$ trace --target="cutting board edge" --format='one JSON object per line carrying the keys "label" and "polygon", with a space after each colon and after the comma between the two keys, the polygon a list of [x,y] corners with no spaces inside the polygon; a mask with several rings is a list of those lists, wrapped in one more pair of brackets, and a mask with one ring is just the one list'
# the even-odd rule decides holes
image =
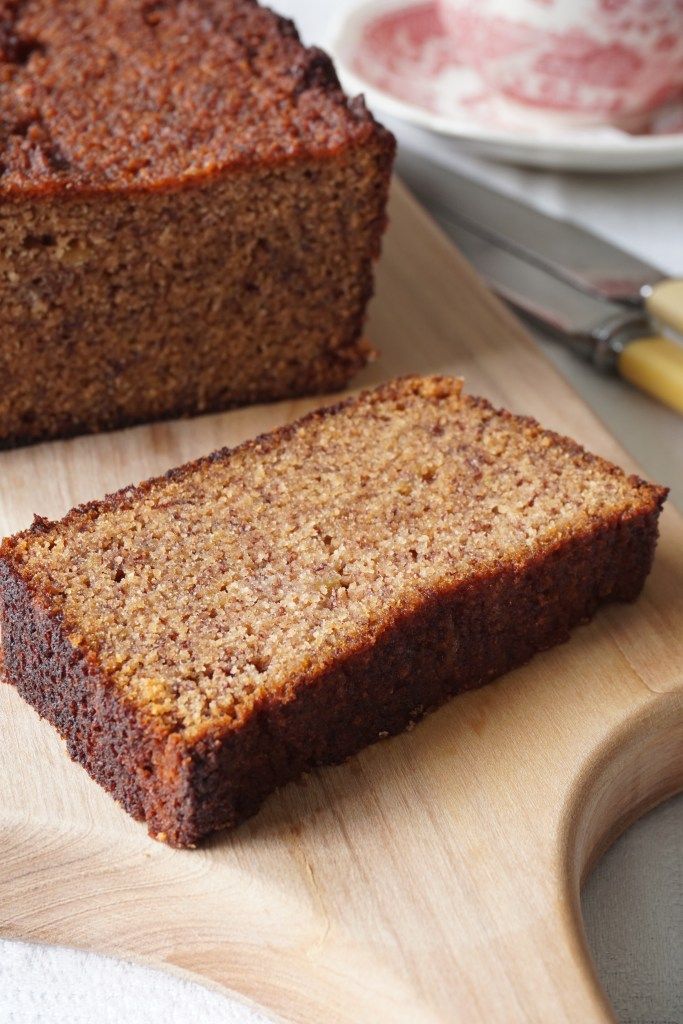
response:
{"label": "cutting board edge", "polygon": [[[594,1021],[612,1020],[612,1016],[594,974],[583,936],[580,919],[577,915],[578,899],[578,882],[571,882],[576,871],[576,861],[570,858],[564,862],[558,853],[557,859],[563,866],[566,891],[560,894],[561,919],[564,923],[563,927],[567,928],[571,925],[571,933],[567,931],[566,958],[561,963],[562,970],[557,973],[558,983],[566,983],[577,986],[572,998],[587,1011],[581,1016],[582,1024]],[[428,227],[434,239],[439,238],[442,255],[446,256],[448,249],[453,257],[453,267],[457,272],[457,265],[461,269],[467,286],[471,291],[472,306],[482,312],[482,325],[484,320],[483,314],[486,313],[486,325],[499,324],[498,329],[509,331],[512,345],[515,347],[520,360],[524,367],[528,367],[535,361],[543,364],[541,376],[551,374],[561,395],[571,395],[575,414],[567,410],[568,423],[565,432],[569,433],[574,431],[570,424],[573,416],[575,421],[582,429],[597,418],[588,411],[584,403],[573,394],[572,390],[554,371],[548,369],[549,365],[546,359],[535,352],[531,343],[519,325],[498,301],[487,295],[471,270],[457,254],[453,254],[452,246],[425,214],[421,214],[421,227]],[[196,975],[200,981],[218,984],[221,990],[234,992],[236,988],[227,985],[219,980],[225,968],[218,963],[212,965],[207,977],[207,971],[202,972],[209,957],[210,949],[203,947],[200,952],[196,946],[189,942],[189,952],[181,954],[177,949],[175,955],[177,959],[182,959],[185,964],[199,961],[197,972],[190,970],[191,974]],[[313,954],[322,955],[334,942],[341,941],[343,946],[343,937],[333,936],[325,930],[325,923],[314,920],[312,930],[306,941],[310,941]],[[68,890],[83,876],[82,858],[73,858],[67,853],[60,869],[64,874],[61,880],[65,887],[64,899],[68,900]],[[562,1011],[552,1015],[552,1020],[572,1021],[571,1010],[560,991],[552,1008]],[[353,1020],[354,1024],[362,1020],[377,1020],[376,1016],[368,1016],[372,1011],[365,1002],[366,1017],[359,1016],[347,1003],[347,1016],[340,1016],[339,1020],[346,1024]],[[16,816],[11,822],[12,839],[8,840],[16,846],[18,834],[26,829],[33,830],[33,841],[36,835],[35,822],[22,825]],[[151,957],[143,952],[142,961],[175,970],[179,967],[166,956],[155,955]],[[488,354],[489,361],[485,365],[484,379],[494,382],[495,375],[494,371],[500,351],[494,352],[493,347]],[[0,849],[4,853],[0,860],[0,878],[2,874],[2,868],[7,866],[9,859],[6,855],[8,849],[3,838],[3,833],[9,836],[9,821],[7,830],[3,829],[2,812],[0,812]],[[316,1017],[309,1003],[306,1009],[302,1001],[302,1013],[307,1013],[306,1017],[300,1016],[301,1020],[314,1021],[318,1024],[320,1009],[330,1009],[325,1002],[316,1004],[318,1013]],[[126,955],[120,940],[119,931],[119,942],[101,944],[97,947],[103,952],[113,951],[119,955]],[[354,971],[358,970],[358,962],[354,957],[348,958],[342,947],[337,947],[340,963],[351,965]],[[137,849],[138,841],[144,846],[148,842],[141,833],[139,841],[137,835],[133,838],[133,829],[127,829],[127,834],[130,838],[131,849]],[[411,1024],[418,1019],[411,1009],[407,1017],[398,1007],[398,1013],[392,1020],[410,1020]],[[39,878],[42,873],[55,875],[55,862],[50,865],[46,864],[42,872],[39,868],[36,872]],[[522,374],[519,380],[520,390],[519,395],[515,394],[515,399],[519,398],[519,404],[523,404],[525,382]],[[644,700],[660,703],[669,699],[659,694],[654,694],[650,697],[643,697]],[[551,1017],[537,1017],[530,1014],[528,1017],[515,1016],[514,1020],[547,1020]],[[94,919],[101,915],[101,910],[94,902],[89,912]],[[102,840],[102,833],[98,840],[93,834],[89,841],[93,843],[96,851],[100,849]],[[544,1007],[544,994],[539,992],[539,1009],[547,1009],[550,1005],[550,999]],[[179,857],[189,856],[199,859],[203,856],[201,850],[193,854],[178,854]],[[471,343],[464,339],[461,355],[467,354],[467,347]],[[122,928],[121,922],[114,918],[111,929]],[[442,327],[437,324],[433,331],[445,337]],[[35,846],[27,838],[26,851],[35,850]],[[335,989],[342,997],[344,984],[338,984]],[[31,935],[24,933],[24,937],[37,937],[36,924]],[[376,965],[366,959],[364,966],[367,973],[370,962],[373,969]],[[147,937],[141,930],[139,942],[147,941]],[[46,878],[46,892],[50,891],[50,879]],[[389,971],[389,978],[396,978],[396,971]],[[676,783],[676,789],[683,787],[683,776],[680,783]],[[49,836],[44,831],[43,840],[49,842]],[[179,434],[172,431],[174,437],[179,437],[182,432],[178,427]],[[60,836],[52,836],[52,842],[57,842]],[[414,240],[411,232],[409,241],[412,247]],[[84,948],[94,948],[87,941]],[[258,988],[259,981],[257,977],[253,983]],[[610,839],[616,838],[616,833],[608,835]],[[381,974],[381,966],[377,963],[377,971]],[[560,911],[555,908],[553,912],[556,916]],[[185,971],[189,970],[186,966],[179,968]],[[140,444],[141,434],[135,444]],[[57,941],[64,941],[55,934]],[[420,209],[413,203],[414,210]],[[506,382],[507,394],[510,388]],[[115,446],[118,440],[114,438],[113,442]],[[46,827],[44,823],[38,822],[42,827]],[[345,1012],[342,1005],[339,1012]],[[434,260],[439,259],[434,252]],[[445,296],[445,286],[441,288]],[[476,390],[486,390],[479,386]],[[570,872],[569,866],[570,862],[573,866]],[[145,892],[148,886],[144,882]],[[465,373],[466,383],[467,388],[467,373]],[[484,327],[482,326],[481,331],[483,336]],[[82,913],[80,919],[82,924],[83,918]],[[490,1019],[480,1015],[482,1019]],[[460,371],[459,365],[455,372]],[[331,990],[327,989],[328,997]],[[406,203],[405,195],[402,201]],[[431,1015],[426,1019],[433,1019]],[[626,820],[620,817],[619,821]],[[18,914],[23,914],[19,909]],[[484,350],[484,356],[488,355]],[[128,953],[129,957],[134,954]],[[328,1013],[327,1018],[331,1020]],[[440,272],[437,267],[436,272]]]}
{"label": "cutting board edge", "polygon": [[[164,865],[178,858],[188,864],[202,851],[174,852],[145,837],[142,824],[128,831],[129,850],[123,867],[107,868],[107,841],[117,842],[117,829],[79,828],[76,822],[62,828],[54,820],[8,814],[0,806],[0,908],[11,907],[16,876],[2,867],[34,859],[33,877],[45,880],[46,895],[52,892],[53,904],[36,897],[41,885],[35,885],[9,916],[0,909],[0,932],[13,939],[73,946],[179,974],[264,1010],[280,1021],[318,1022],[324,1010],[330,1024],[358,1024],[373,1021],[378,998],[401,989],[400,980],[385,970],[372,949],[357,949],[348,957],[347,936],[334,936],[325,949],[330,933],[322,920],[308,922],[308,944],[324,957],[317,963],[300,958],[307,942],[294,955],[299,968],[299,987],[260,985],[257,978],[244,985],[244,949],[263,949],[263,935],[255,928],[252,943],[241,937],[229,954],[224,925],[211,934],[204,924],[199,949],[191,936],[194,926],[179,928],[171,918],[164,921],[165,892],[156,892],[156,908],[149,906],[149,851],[159,851]],[[640,697],[609,728],[568,785],[556,845],[546,851],[558,874],[558,889],[565,888],[565,898],[547,909],[566,946],[568,957],[563,966],[564,982],[570,990],[583,989],[583,998],[594,1004],[595,1021],[612,1020],[612,1013],[597,977],[585,936],[580,907],[580,885],[597,860],[634,820],[683,788],[683,689],[658,694],[644,687]],[[114,890],[124,881],[128,892],[147,899],[146,915],[161,923],[171,938],[164,950],[146,952],[144,927],[117,939],[117,928],[102,932],[101,908],[88,897],[75,913],[82,931],[76,942],[66,933],[64,917],[54,917],[53,909],[63,907],[61,899],[54,903],[54,872],[58,872],[64,900],[82,877],[84,862],[107,873]],[[291,976],[291,953],[275,946],[260,955],[260,973],[278,978]],[[437,1018],[406,990],[400,1007],[394,1006],[391,1021],[437,1022]],[[384,985],[371,993],[370,1002],[349,993],[360,957]],[[187,883],[189,901],[197,901],[196,874],[190,872],[184,884],[182,871],[171,880],[176,896]],[[641,773],[645,750],[653,788],[643,792]],[[40,837],[46,863],[35,865],[36,835]],[[328,1013],[332,995],[338,1016]],[[338,972],[347,959],[348,975]]]}

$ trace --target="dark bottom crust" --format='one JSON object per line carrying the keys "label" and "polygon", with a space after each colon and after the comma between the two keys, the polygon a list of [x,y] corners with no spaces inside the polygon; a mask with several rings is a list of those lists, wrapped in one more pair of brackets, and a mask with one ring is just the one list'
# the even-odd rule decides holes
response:
{"label": "dark bottom crust", "polygon": [[21,695],[62,733],[70,753],[132,816],[146,820],[151,833],[175,846],[189,846],[219,828],[235,825],[256,811],[266,795],[312,766],[338,763],[385,734],[395,734],[452,695],[478,686],[528,660],[534,653],[566,640],[573,626],[588,619],[603,602],[633,600],[638,594],[650,568],[656,542],[658,509],[628,521],[616,520],[597,529],[589,536],[565,542],[552,553],[516,570],[509,569],[474,580],[450,593],[438,593],[420,609],[404,613],[375,644],[344,658],[321,677],[301,683],[288,703],[272,700],[236,729],[220,735],[209,733],[193,746],[185,747],[179,735],[165,736],[143,725],[133,709],[123,706],[114,689],[63,636],[59,623],[39,608],[7,562],[0,562],[0,588],[4,599],[2,624],[5,670]]}
{"label": "dark bottom crust", "polygon": [[141,723],[135,710],[119,700],[114,687],[63,634],[59,619],[50,615],[32,599],[25,585],[6,563],[0,560],[0,592],[2,596],[2,620],[3,667],[8,682],[13,683],[22,697],[56,728],[65,741],[71,758],[85,767],[89,774],[135,818],[145,821],[157,813],[157,801],[168,801],[167,787],[158,788],[163,777],[166,735],[157,735]]}
{"label": "dark bottom crust", "polygon": [[198,416],[224,412],[251,405],[272,403],[305,397],[330,395],[344,390],[350,383],[352,379],[368,362],[373,353],[372,347],[361,340],[345,350],[343,363],[335,364],[331,359],[329,368],[322,367],[320,375],[308,381],[303,373],[296,387],[253,391],[238,399],[232,396],[204,402],[199,406],[195,400],[151,411],[143,410],[135,416],[113,414],[111,405],[102,409],[99,419],[95,420],[91,411],[89,417],[64,419],[57,424],[45,424],[29,433],[0,436],[0,451],[17,448],[54,440],[65,440],[79,436],[103,433],[153,422],[192,418]]}

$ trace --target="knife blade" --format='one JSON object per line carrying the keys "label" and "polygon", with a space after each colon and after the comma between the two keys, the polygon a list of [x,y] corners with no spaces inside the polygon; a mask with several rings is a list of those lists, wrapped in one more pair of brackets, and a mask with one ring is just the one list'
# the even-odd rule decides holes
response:
{"label": "knife blade", "polygon": [[464,255],[479,271],[497,293],[533,322],[567,343],[580,354],[605,369],[615,368],[617,357],[631,336],[638,336],[647,330],[647,323],[641,312],[604,302],[577,290],[487,238],[471,231],[460,222],[444,218],[442,222]]}
{"label": "knife blade", "polygon": [[616,371],[632,383],[668,406],[683,413],[683,347],[667,337],[655,337],[648,319],[642,311],[603,301],[580,291],[485,237],[470,230],[459,222],[443,217],[441,223],[460,249],[496,292],[533,324],[542,328],[602,369]]}
{"label": "knife blade", "polygon": [[399,168],[420,200],[432,210],[461,224],[588,295],[640,309],[683,335],[683,281],[668,278],[658,269],[574,224],[554,218],[455,172],[420,158],[408,151],[400,155]]}

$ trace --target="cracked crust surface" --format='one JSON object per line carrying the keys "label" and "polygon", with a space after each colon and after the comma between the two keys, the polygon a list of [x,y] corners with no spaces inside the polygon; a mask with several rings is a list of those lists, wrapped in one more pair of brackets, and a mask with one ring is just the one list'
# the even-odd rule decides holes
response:
{"label": "cracked crust surface", "polygon": [[302,47],[293,24],[250,0],[38,0],[2,0],[0,10],[0,190],[6,194],[47,193],[62,190],[153,189],[207,179],[227,169],[265,162],[274,165],[295,157],[320,158],[369,139],[376,127],[361,100],[349,102],[340,89],[331,61],[320,49]]}

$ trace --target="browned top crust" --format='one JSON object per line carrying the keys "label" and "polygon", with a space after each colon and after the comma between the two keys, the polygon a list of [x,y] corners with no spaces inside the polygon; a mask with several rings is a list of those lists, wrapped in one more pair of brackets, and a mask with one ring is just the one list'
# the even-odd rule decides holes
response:
{"label": "browned top crust", "polygon": [[122,189],[150,190],[208,178],[228,168],[259,163],[276,164],[298,156],[325,157],[380,132],[361,100],[348,101],[341,90],[331,62],[321,50],[302,46],[293,24],[250,0],[0,0],[0,195]]}

